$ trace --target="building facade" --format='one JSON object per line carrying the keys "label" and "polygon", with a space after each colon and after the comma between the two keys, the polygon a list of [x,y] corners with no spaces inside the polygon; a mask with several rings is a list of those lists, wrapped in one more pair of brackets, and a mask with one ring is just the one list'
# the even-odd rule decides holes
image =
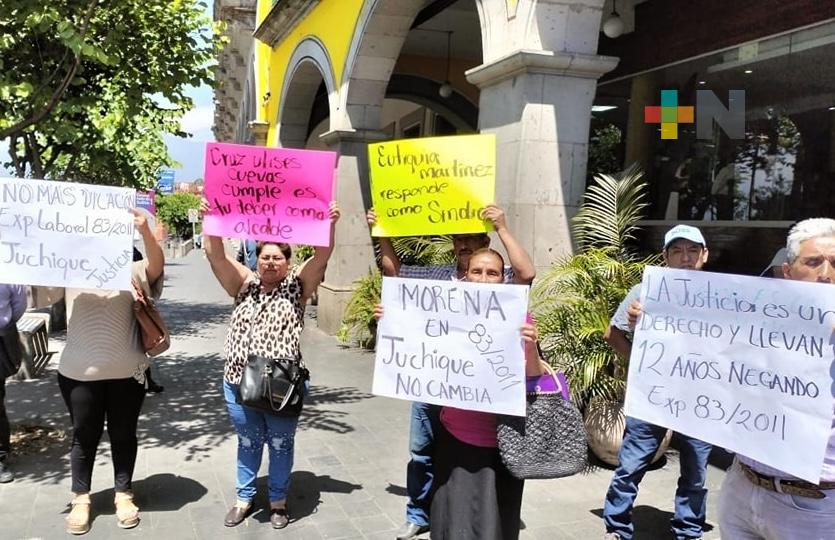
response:
{"label": "building facade", "polygon": [[[649,249],[672,220],[695,221],[705,228],[722,270],[750,271],[760,257],[765,264],[791,221],[811,215],[825,215],[832,203],[835,162],[835,80],[830,72],[835,44],[835,0],[739,0],[733,3],[709,0],[435,0],[215,0],[215,17],[227,22],[230,41],[219,61],[215,132],[218,140],[271,146],[332,149],[339,153],[336,193],[344,214],[337,231],[337,246],[320,292],[319,324],[328,331],[336,330],[353,281],[375,264],[364,213],[370,202],[366,154],[367,143],[390,139],[477,132],[497,135],[497,203],[507,210],[510,226],[541,269],[572,249],[569,221],[581,203],[589,172],[615,172],[636,161],[645,169],[652,199],[644,240]],[[660,124],[646,123],[645,106],[661,105],[660,91],[675,90],[679,106],[693,106],[699,90],[711,90],[720,105],[732,111],[729,90],[745,89],[745,133],[741,139],[730,139],[717,122],[701,128],[681,117],[675,139],[661,139]],[[736,245],[748,245],[749,256],[735,257]],[[750,254],[752,237],[758,238],[756,254]]]}

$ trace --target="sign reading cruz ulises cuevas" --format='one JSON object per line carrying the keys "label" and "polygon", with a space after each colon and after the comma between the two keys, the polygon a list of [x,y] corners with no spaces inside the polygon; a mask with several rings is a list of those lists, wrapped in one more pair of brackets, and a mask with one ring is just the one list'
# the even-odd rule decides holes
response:
{"label": "sign reading cruz ulises cuevas", "polygon": [[133,215],[129,210],[135,206],[135,193],[133,189],[50,181],[0,177],[0,282],[34,285],[126,290],[130,288],[130,268],[133,258]]}
{"label": "sign reading cruz ulises cuevas", "polygon": [[205,159],[205,195],[210,209],[204,217],[204,234],[323,246],[330,244],[330,225],[329,204],[333,199],[333,193],[336,156],[335,152],[262,147],[222,143],[207,143]]}
{"label": "sign reading cruz ulises cuevas", "polygon": [[625,413],[727,448],[809,481],[818,482],[833,418],[832,368],[835,355],[833,348],[833,325],[835,321],[835,285],[647,267],[640,296],[644,311],[637,325],[630,362]]}
{"label": "sign reading cruz ulises cuevas", "polygon": [[518,415],[525,415],[525,366],[520,330],[525,321],[528,287],[519,285],[490,284],[393,278],[384,278],[382,292],[384,315],[378,326],[373,392],[377,395],[480,411]]}

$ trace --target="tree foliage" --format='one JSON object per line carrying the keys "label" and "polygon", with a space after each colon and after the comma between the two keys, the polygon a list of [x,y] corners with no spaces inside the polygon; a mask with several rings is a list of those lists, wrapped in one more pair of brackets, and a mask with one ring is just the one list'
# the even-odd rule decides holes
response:
{"label": "tree foliage", "polygon": [[161,195],[156,198],[157,216],[168,228],[169,233],[181,237],[191,237],[192,226],[188,219],[188,209],[200,209],[200,198],[195,194],[184,192],[180,192],[168,195]]}
{"label": "tree foliage", "polygon": [[3,0],[0,4],[0,139],[9,141],[10,163],[18,176],[71,180],[148,188],[154,184],[158,169],[172,164],[162,137],[164,133],[187,136],[180,128],[180,117],[194,105],[185,93],[190,85],[213,84],[212,64],[221,43],[204,12],[206,5],[196,0]]}

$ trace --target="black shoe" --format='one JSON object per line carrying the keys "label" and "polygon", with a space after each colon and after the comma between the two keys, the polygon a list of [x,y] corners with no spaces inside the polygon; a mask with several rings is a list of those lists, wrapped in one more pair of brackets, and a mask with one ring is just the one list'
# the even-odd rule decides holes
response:
{"label": "black shoe", "polygon": [[8,483],[14,481],[14,474],[9,470],[4,462],[0,461],[0,483]]}
{"label": "black shoe", "polygon": [[427,524],[422,526],[411,522],[406,522],[397,534],[396,539],[399,540],[411,540],[421,534],[428,532],[430,528]]}
{"label": "black shoe", "polygon": [[270,520],[271,524],[274,529],[282,529],[288,526],[289,521],[289,517],[286,508],[271,508],[270,513]]}
{"label": "black shoe", "polygon": [[146,388],[146,393],[160,393],[164,391],[164,386],[158,384],[152,381],[148,384],[147,390]]}

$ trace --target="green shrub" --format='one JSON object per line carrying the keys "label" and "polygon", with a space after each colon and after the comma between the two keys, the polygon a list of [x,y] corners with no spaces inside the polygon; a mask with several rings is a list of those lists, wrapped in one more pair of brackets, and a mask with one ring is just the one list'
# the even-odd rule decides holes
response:
{"label": "green shrub", "polygon": [[355,344],[367,348],[373,348],[376,337],[377,322],[373,315],[375,305],[379,303],[381,298],[382,276],[378,269],[369,270],[369,274],[354,281],[354,290],[344,313],[341,326],[336,337],[345,344]]}

